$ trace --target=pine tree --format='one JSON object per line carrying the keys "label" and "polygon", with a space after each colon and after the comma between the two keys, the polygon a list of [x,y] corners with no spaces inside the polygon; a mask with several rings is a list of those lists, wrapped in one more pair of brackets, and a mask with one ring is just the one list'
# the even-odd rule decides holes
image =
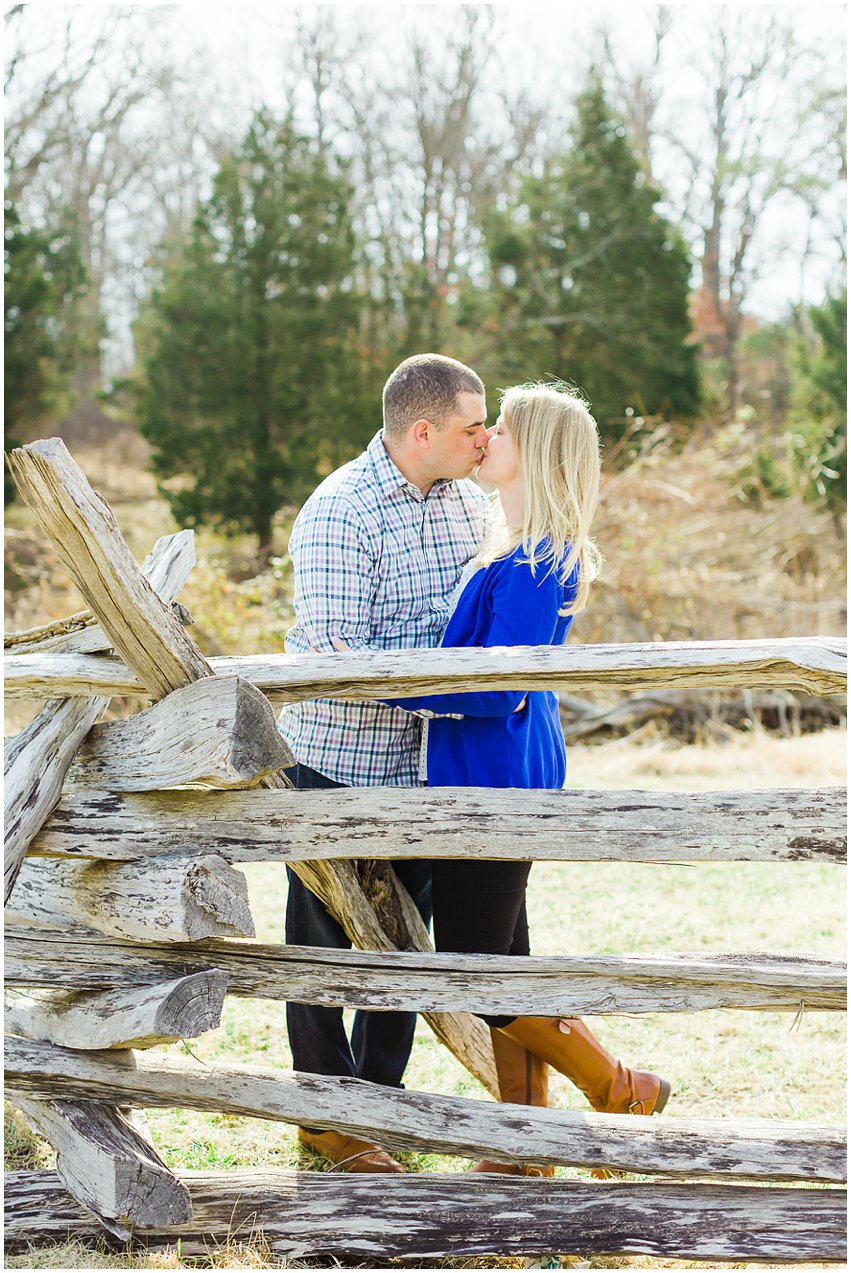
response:
{"label": "pine tree", "polygon": [[698,352],[689,342],[688,293],[689,259],[678,233],[658,212],[659,193],[647,185],[639,163],[627,142],[624,126],[608,108],[600,81],[593,79],[577,101],[578,120],[569,150],[548,162],[542,174],[525,179],[508,207],[484,217],[483,228],[492,272],[489,293],[466,295],[467,316],[489,334],[490,350],[477,365],[499,383],[554,376],[579,386],[587,395],[605,436],[618,437],[629,414],[692,417],[698,405]]}
{"label": "pine tree", "polygon": [[351,191],[343,171],[296,132],[291,119],[278,122],[262,110],[254,118],[239,152],[221,163],[210,199],[200,207],[188,240],[172,259],[139,327],[138,344],[143,362],[140,428],[153,447],[154,471],[179,523],[191,525],[215,524],[256,534],[261,552],[270,552],[273,514],[286,502],[298,502],[316,483],[318,474],[354,453],[374,426],[374,416],[367,416],[359,381],[357,331],[360,302],[354,286],[355,239],[348,210]]}
{"label": "pine tree", "polygon": [[804,494],[811,500],[824,502],[836,512],[845,507],[847,480],[847,291],[828,296],[822,304],[809,309],[810,335],[798,337],[793,369],[790,451],[795,468],[804,480]]}
{"label": "pine tree", "polygon": [[[73,234],[67,230],[50,231],[23,227],[15,202],[7,198],[4,203],[4,408],[6,448],[19,445],[24,426],[38,421],[68,389],[79,342],[73,315],[87,289],[86,276]],[[4,476],[4,503],[15,498],[15,488],[7,472]]]}

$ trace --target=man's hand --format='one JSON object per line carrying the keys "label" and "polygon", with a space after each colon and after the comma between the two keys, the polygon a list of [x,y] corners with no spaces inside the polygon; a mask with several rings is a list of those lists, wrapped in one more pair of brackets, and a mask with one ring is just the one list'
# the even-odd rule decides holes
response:
{"label": "man's hand", "polygon": [[[352,652],[352,648],[339,636],[332,636],[330,639],[335,648],[339,652]],[[315,645],[311,645],[310,650],[311,653],[321,654],[323,651]]]}

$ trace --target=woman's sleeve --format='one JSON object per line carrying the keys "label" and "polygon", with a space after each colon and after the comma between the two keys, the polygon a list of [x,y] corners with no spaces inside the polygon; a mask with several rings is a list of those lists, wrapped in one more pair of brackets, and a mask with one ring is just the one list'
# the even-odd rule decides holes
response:
{"label": "woman's sleeve", "polygon": [[[558,612],[563,596],[562,585],[546,563],[538,565],[534,576],[529,565],[512,559],[502,565],[492,593],[492,613],[490,627],[482,644],[486,647],[551,645],[559,620]],[[522,690],[507,690],[433,695],[381,700],[387,704],[410,711],[425,709],[441,714],[457,714],[474,717],[508,717],[518,708],[527,691]]]}

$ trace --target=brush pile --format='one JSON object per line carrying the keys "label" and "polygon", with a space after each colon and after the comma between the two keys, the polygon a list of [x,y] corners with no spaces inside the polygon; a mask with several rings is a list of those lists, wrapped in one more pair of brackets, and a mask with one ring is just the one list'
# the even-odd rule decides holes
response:
{"label": "brush pile", "polygon": [[[578,618],[570,640],[585,642],[673,641],[845,634],[845,534],[830,513],[793,495],[779,500],[760,493],[753,483],[749,464],[758,441],[743,425],[732,424],[716,431],[695,432],[683,441],[664,425],[649,433],[631,465],[605,475],[595,533],[605,561],[587,611]],[[845,715],[844,703],[784,693],[704,695],[697,701],[676,690],[658,694],[588,700],[562,695],[562,718],[567,738],[616,737],[642,729],[652,720],[684,742],[727,737],[731,729],[762,727],[786,735],[837,724]]]}

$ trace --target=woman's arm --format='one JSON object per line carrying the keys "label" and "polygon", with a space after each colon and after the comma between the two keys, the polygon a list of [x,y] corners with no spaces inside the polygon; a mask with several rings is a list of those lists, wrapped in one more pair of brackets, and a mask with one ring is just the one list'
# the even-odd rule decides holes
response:
{"label": "woman's arm", "polygon": [[[556,576],[546,564],[538,565],[534,576],[528,564],[512,559],[502,564],[491,595],[492,614],[489,628],[482,641],[484,647],[548,645],[552,643],[559,619],[558,611],[565,591]],[[478,717],[508,717],[519,708],[528,690],[506,690],[416,696],[381,700],[388,705],[411,711],[425,709],[436,713]]]}

